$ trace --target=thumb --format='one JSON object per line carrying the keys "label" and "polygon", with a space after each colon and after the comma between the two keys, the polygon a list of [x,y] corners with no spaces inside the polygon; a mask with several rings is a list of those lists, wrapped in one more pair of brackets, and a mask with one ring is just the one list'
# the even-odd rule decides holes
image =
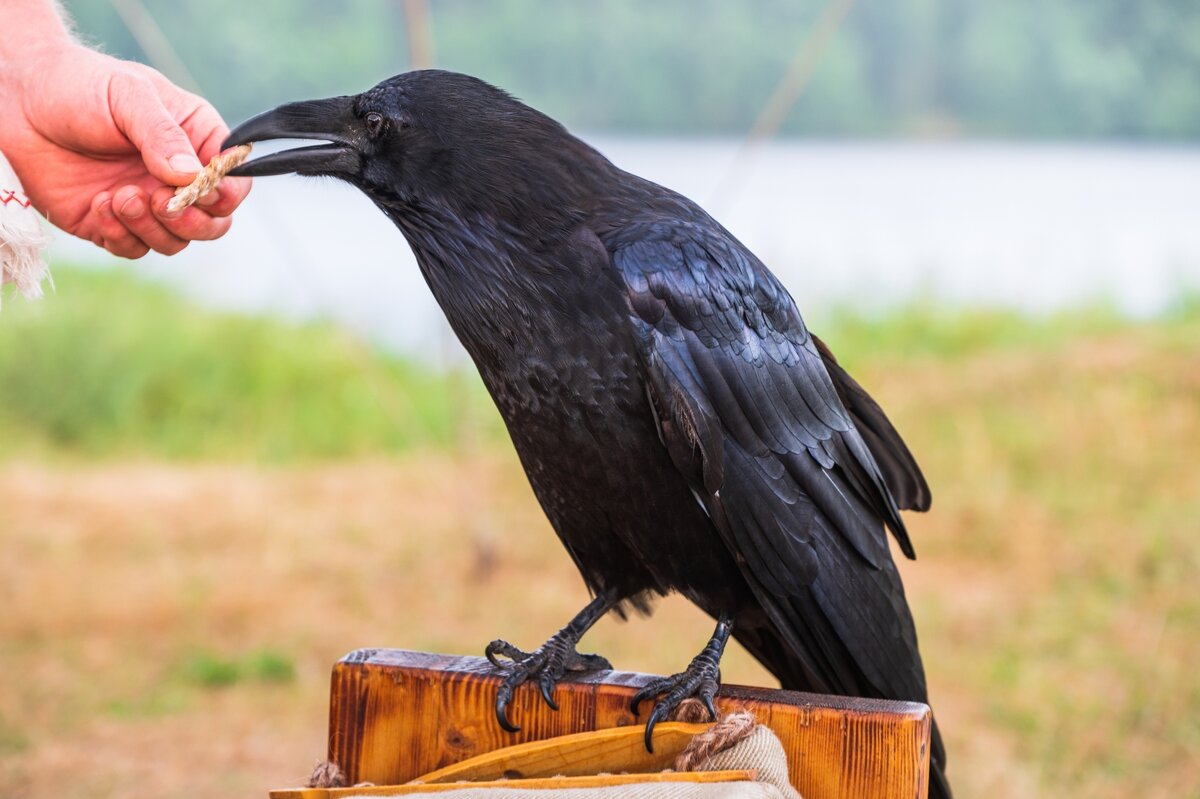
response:
{"label": "thumb", "polygon": [[110,87],[110,106],[115,124],[137,148],[148,171],[152,176],[168,185],[186,185],[202,167],[188,136],[165,107],[152,83],[142,76],[120,73],[113,76]]}

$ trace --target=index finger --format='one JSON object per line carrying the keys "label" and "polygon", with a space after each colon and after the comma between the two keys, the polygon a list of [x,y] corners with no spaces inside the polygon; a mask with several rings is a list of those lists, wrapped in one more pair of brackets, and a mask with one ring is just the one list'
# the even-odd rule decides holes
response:
{"label": "index finger", "polygon": [[181,123],[181,127],[185,130],[202,161],[206,164],[219,153],[221,142],[229,135],[229,129],[215,109],[208,102],[201,101],[196,109]]}

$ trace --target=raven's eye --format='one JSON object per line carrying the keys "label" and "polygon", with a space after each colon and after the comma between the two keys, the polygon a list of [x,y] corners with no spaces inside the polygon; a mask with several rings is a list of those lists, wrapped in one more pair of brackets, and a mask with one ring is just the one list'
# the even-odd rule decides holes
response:
{"label": "raven's eye", "polygon": [[379,112],[369,112],[365,118],[365,122],[368,133],[372,136],[378,135],[384,126],[384,117]]}

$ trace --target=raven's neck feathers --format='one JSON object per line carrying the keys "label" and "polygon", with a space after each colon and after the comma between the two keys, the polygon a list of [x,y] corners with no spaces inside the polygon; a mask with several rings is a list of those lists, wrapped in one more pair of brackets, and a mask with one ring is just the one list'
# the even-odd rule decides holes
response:
{"label": "raven's neck feathers", "polygon": [[458,209],[434,203],[411,203],[401,211],[380,203],[382,209],[404,234],[416,257],[423,276],[455,332],[477,363],[494,362],[503,351],[512,351],[529,345],[537,320],[545,318],[546,310],[559,305],[560,289],[569,286],[571,265],[562,262],[552,254],[555,248],[526,249],[509,224],[480,214],[465,219]]}
{"label": "raven's neck feathers", "polygon": [[433,150],[405,184],[416,187],[412,196],[393,198],[398,217],[413,217],[415,226],[446,222],[445,211],[460,222],[442,231],[453,237],[466,223],[494,228],[500,236],[538,250],[550,249],[572,233],[594,208],[598,200],[618,190],[620,172],[603,155],[565,130],[559,123],[529,108],[522,114],[491,119],[467,130],[457,129],[445,137],[456,145]]}
{"label": "raven's neck feathers", "polygon": [[633,186],[648,203],[661,189],[622,172],[597,151],[565,130],[559,123],[529,108],[509,125],[502,119],[481,130],[455,130],[444,138],[457,146],[421,160],[421,173],[393,186],[375,187],[368,193],[406,237],[426,280],[454,330],[480,366],[507,350],[546,345],[536,339],[548,318],[568,313],[569,297],[595,282],[597,265],[607,261],[607,253],[588,251],[587,264],[574,262],[581,249],[563,245],[582,234],[602,250],[594,234],[616,198],[628,195]]}

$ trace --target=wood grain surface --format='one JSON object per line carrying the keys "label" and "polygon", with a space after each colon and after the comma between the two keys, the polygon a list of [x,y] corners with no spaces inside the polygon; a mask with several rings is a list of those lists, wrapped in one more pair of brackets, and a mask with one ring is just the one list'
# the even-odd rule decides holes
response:
{"label": "wood grain surface", "polygon": [[[523,729],[512,735],[498,727],[493,704],[500,678],[485,659],[383,649],[353,651],[335,665],[332,676],[329,734],[329,759],[341,767],[349,783],[400,784],[471,757],[516,744],[599,729],[639,725],[629,708],[629,699],[654,676],[614,671],[569,677],[553,693],[560,710],[547,707],[534,684],[520,687],[510,707],[510,719]],[[923,799],[927,793],[931,713],[924,704],[810,694],[772,689],[724,686],[715,701],[719,712],[747,709],[777,734],[788,753],[790,780],[806,799]],[[643,721],[650,707],[643,705]]]}

